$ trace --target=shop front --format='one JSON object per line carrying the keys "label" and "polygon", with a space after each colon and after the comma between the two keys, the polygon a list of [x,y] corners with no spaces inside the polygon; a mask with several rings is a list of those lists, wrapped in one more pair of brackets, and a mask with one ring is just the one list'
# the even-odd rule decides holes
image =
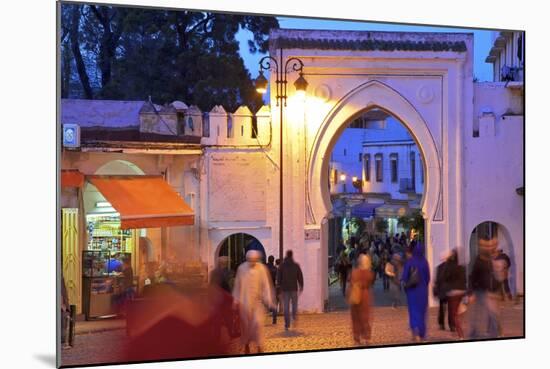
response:
{"label": "shop front", "polygon": [[115,315],[122,297],[128,289],[128,268],[131,268],[132,280],[132,290],[140,291],[146,275],[150,275],[160,261],[161,252],[155,253],[151,242],[147,236],[161,235],[166,227],[194,225],[194,212],[161,176],[133,175],[88,175],[81,186],[86,188],[82,197],[83,230],[85,235],[82,242],[81,263],[82,311],[87,319]]}

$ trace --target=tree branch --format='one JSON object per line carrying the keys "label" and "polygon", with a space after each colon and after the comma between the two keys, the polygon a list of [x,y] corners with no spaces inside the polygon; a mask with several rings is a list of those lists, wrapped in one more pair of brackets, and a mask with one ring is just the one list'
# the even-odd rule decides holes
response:
{"label": "tree branch", "polygon": [[91,88],[89,79],[80,49],[79,38],[80,12],[80,7],[75,6],[72,11],[72,20],[70,29],[69,34],[70,38],[71,50],[74,57],[80,81],[84,91],[85,96],[88,100],[93,98],[93,93]]}
{"label": "tree branch", "polygon": [[192,33],[199,27],[204,24],[205,26],[205,32],[206,30],[206,23],[215,18],[216,17],[212,14],[205,17],[205,18],[198,22],[194,25],[188,30],[187,29],[186,33]]}

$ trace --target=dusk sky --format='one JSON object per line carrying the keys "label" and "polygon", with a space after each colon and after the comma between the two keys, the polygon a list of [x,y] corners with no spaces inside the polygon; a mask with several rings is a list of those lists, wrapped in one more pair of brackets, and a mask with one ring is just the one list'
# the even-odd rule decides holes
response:
{"label": "dusk sky", "polygon": [[[480,81],[492,81],[492,65],[484,62],[487,56],[491,47],[491,31],[483,30],[425,26],[416,26],[367,22],[313,19],[281,17],[277,17],[281,28],[296,29],[312,29],[345,30],[382,31],[417,32],[449,32],[470,33],[474,33],[474,76]],[[247,40],[251,38],[250,32],[241,30],[237,36],[240,41],[240,52],[250,73],[252,78],[256,78],[258,74],[258,63],[263,54],[250,54],[248,50]]]}

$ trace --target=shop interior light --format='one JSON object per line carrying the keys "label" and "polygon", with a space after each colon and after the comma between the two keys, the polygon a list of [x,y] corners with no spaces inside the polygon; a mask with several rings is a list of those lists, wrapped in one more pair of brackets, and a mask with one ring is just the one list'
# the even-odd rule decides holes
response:
{"label": "shop interior light", "polygon": [[116,217],[120,216],[120,212],[116,212],[112,211],[114,212],[109,212],[91,213],[87,214],[86,216],[91,218],[104,217],[110,216],[112,217]]}
{"label": "shop interior light", "polygon": [[103,201],[99,201],[101,202],[96,202],[96,206],[97,208],[101,208],[112,207],[112,206],[109,202]]}

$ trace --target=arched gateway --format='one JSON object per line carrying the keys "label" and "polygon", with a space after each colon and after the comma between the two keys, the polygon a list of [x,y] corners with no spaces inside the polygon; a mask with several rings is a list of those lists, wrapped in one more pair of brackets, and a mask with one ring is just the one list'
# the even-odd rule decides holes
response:
{"label": "arched gateway", "polygon": [[[427,257],[433,269],[440,253],[465,244],[463,194],[463,135],[472,124],[473,106],[473,87],[471,54],[473,39],[472,34],[438,34],[338,31],[276,30],[272,32],[270,42],[272,55],[300,58],[304,64],[303,72],[309,86],[305,102],[289,94],[288,105],[284,111],[284,217],[283,221],[284,249],[295,249],[295,258],[303,264],[306,286],[301,304],[303,310],[322,311],[328,295],[327,286],[328,265],[327,261],[328,239],[327,219],[332,209],[329,186],[329,156],[340,134],[352,120],[371,109],[381,109],[394,116],[409,130],[421,152],[425,162],[425,192],[422,202],[422,210],[426,223],[426,235]],[[275,132],[280,118],[272,90],[272,116]],[[272,150],[273,155],[278,152],[280,143],[275,140]],[[275,226],[273,237],[274,244],[278,243]],[[272,74],[271,89],[276,85]]]}

